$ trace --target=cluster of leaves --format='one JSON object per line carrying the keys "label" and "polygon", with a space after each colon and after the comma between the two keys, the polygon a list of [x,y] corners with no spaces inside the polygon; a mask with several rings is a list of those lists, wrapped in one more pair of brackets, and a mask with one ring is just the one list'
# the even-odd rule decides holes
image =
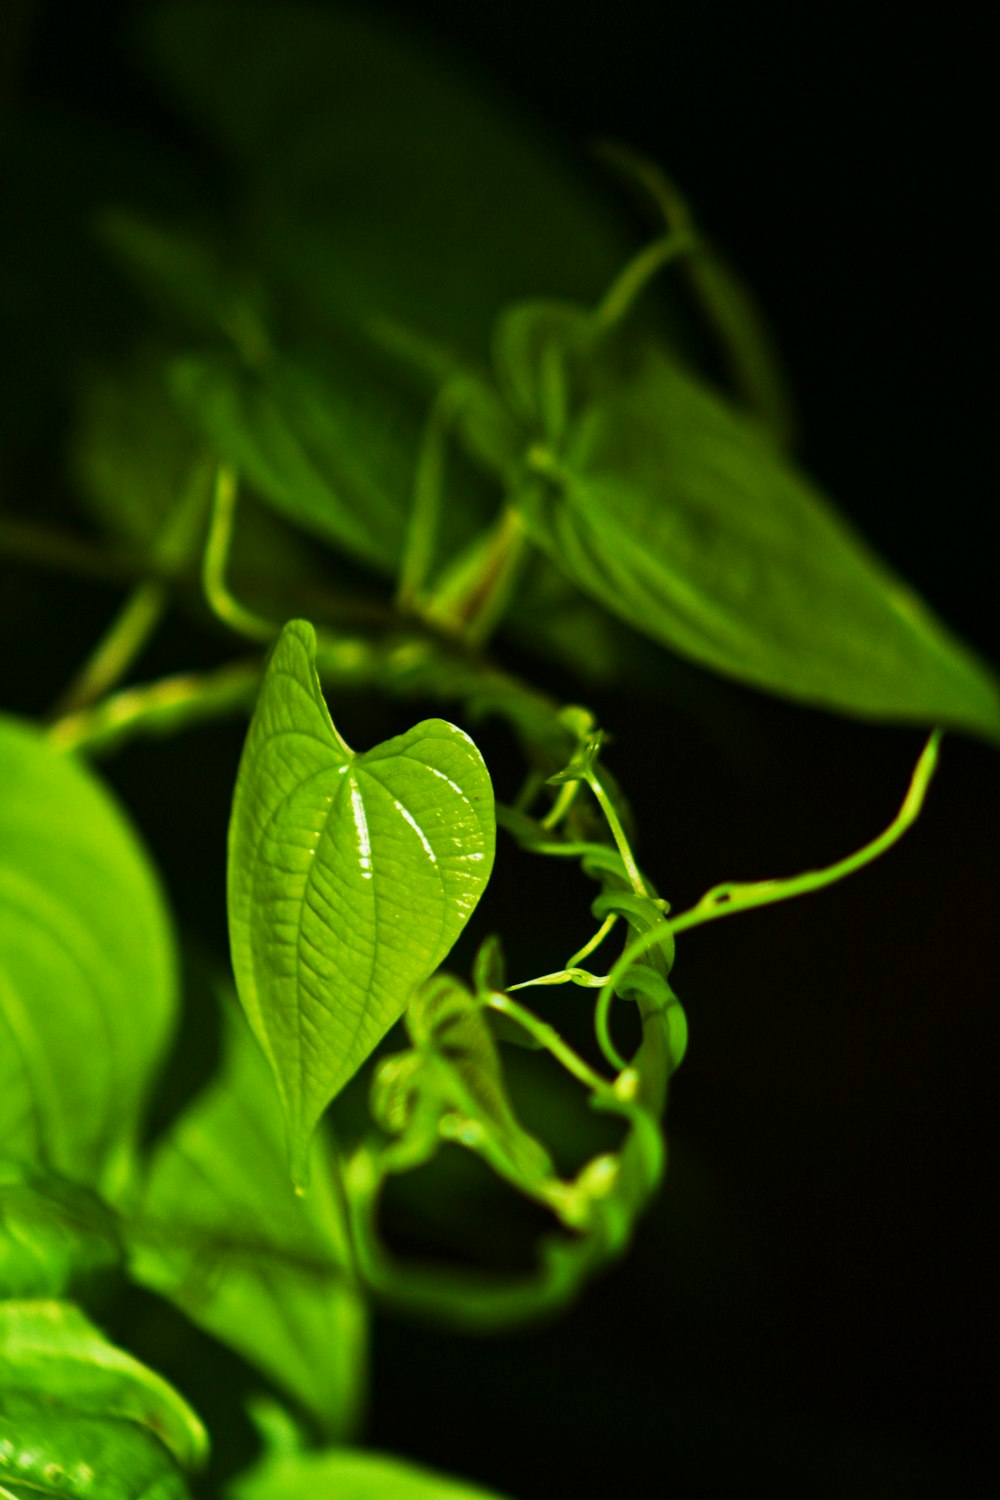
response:
{"label": "cluster of leaves", "polygon": [[[898,818],[878,840],[836,866],[787,881],[720,887],[677,916],[634,860],[626,804],[601,760],[602,735],[586,709],[562,706],[495,665],[483,648],[503,629],[581,675],[624,672],[641,639],[748,684],[839,712],[1000,736],[1000,698],[993,676],[851,532],[789,459],[782,385],[750,301],[658,170],[626,152],[605,152],[659,222],[638,256],[600,192],[465,79],[402,41],[330,9],[162,4],[151,11],[146,46],[170,94],[225,167],[230,196],[214,221],[183,191],[168,214],[111,200],[95,206],[99,244],[149,301],[124,347],[75,387],[73,461],[80,500],[136,586],[47,729],[6,717],[0,732],[0,1493],[179,1498],[196,1491],[210,1445],[200,1419],[170,1385],[107,1338],[96,1324],[125,1278],[167,1300],[256,1371],[273,1392],[256,1410],[264,1454],[227,1487],[232,1500],[278,1500],[289,1494],[475,1499],[475,1490],[353,1447],[363,1410],[367,1306],[373,1297],[469,1327],[503,1327],[566,1303],[596,1266],[622,1251],[663,1170],[662,1112],[687,1029],[670,981],[678,933],[727,913],[819,887],[880,853],[916,816],[938,749],[933,735]],[[83,755],[254,705],[229,821],[228,904],[234,990],[221,967],[181,996],[179,940],[150,855]],[[457,1147],[551,1216],[529,1274],[410,1264],[386,1245],[378,1211],[386,1184]],[[498,938],[479,946],[468,983],[441,969],[491,877],[498,823],[512,845],[593,878],[595,935],[557,971],[510,986]],[[330,720],[323,689],[450,700],[468,724],[496,714],[513,728],[525,760],[525,783],[511,806],[496,805],[489,770],[465,729],[433,718],[359,754]],[[518,1046],[546,1053],[619,1130],[569,1174],[520,1118],[506,1060]],[[150,1145],[142,1125],[183,1005],[213,1004],[225,1020],[219,1072]],[[174,599],[259,649],[210,671],[121,685]],[[593,991],[596,1062],[584,1057],[514,992],[557,983]],[[371,1071],[369,1119],[334,1133],[329,1111],[401,1020],[406,1050],[380,1054]],[[700,354],[712,338],[730,355],[732,390],[705,377]],[[629,936],[605,974],[585,965],[617,927]],[[637,1015],[642,1040],[623,1057],[610,1019]],[[672,261],[694,301],[649,287]],[[25,550],[33,533],[15,517],[0,539]]]}

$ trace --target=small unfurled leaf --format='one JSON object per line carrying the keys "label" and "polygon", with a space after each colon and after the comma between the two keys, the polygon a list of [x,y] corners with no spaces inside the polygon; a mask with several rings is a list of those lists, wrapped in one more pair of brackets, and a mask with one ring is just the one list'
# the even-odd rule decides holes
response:
{"label": "small unfurled leaf", "polygon": [[349,749],[332,724],[315,671],[315,632],[303,621],[287,624],[270,660],[239,770],[230,827],[228,887],[231,946],[239,998],[274,1071],[287,1121],[292,1174],[301,1184],[308,1141],[323,1110],[402,1013],[412,992],[440,965],[465,925],[488,881],[494,855],[495,817],[490,779],[477,748],[463,731],[441,720],[429,720],[361,755]]}
{"label": "small unfurled leaf", "polygon": [[363,1396],[367,1311],[353,1279],[349,1246],[333,1185],[336,1170],[326,1139],[318,1135],[313,1144],[312,1190],[305,1199],[292,1193],[288,1180],[284,1122],[271,1071],[233,1000],[229,1000],[224,1071],[178,1120],[156,1149],[135,1226],[132,1270],[139,1280],[173,1301],[191,1320],[236,1351],[297,1400],[331,1440],[343,1440],[353,1433]]}
{"label": "small unfurled leaf", "polygon": [[381,1453],[344,1448],[324,1452],[272,1458],[240,1477],[230,1489],[227,1500],[301,1500],[307,1496],[312,1500],[504,1500],[497,1492],[484,1490],[477,1485]]}
{"label": "small unfurled leaf", "polygon": [[155,874],[137,836],[110,794],[83,764],[53,748],[34,727],[0,718],[0,1139],[8,1156],[39,1163],[77,1181],[100,1182],[107,1191],[118,1191],[127,1173],[143,1104],[169,1039],[175,1008],[175,956],[169,920]]}
{"label": "small unfurled leaf", "polygon": [[519,1124],[509,1099],[496,1041],[481,1007],[460,981],[445,973],[434,977],[416,993],[407,1013],[406,1023],[415,1051],[388,1059],[380,1066],[373,1095],[373,1115],[390,1130],[403,1136],[402,1157],[406,1157],[406,1135],[412,1123],[416,1128],[418,1155],[430,1155],[429,1147],[449,1138],[478,1152],[501,1175],[523,1191],[545,1198],[555,1176],[552,1162],[543,1146]]}
{"label": "small unfurled leaf", "polygon": [[[615,614],[669,648],[721,673],[792,698],[858,716],[955,725],[1000,738],[1000,690],[992,674],[862,542],[815,488],[789,465],[755,426],[652,345],[613,340],[595,345],[582,371],[575,369],[576,404],[558,444],[546,445],[549,412],[536,396],[536,428],[542,440],[531,451],[517,501],[527,533],[575,583]],[[566,358],[580,360],[576,346]]]}
{"label": "small unfurled leaf", "polygon": [[43,1173],[12,1162],[0,1161],[0,1298],[49,1298],[84,1293],[103,1284],[121,1264],[122,1252],[117,1221],[106,1205],[89,1190],[49,1173]]}
{"label": "small unfurled leaf", "polygon": [[198,1417],[170,1384],[107,1340],[74,1304],[62,1301],[10,1301],[0,1304],[0,1393],[15,1393],[80,1417],[89,1416],[131,1423],[156,1436],[184,1470],[196,1468],[208,1457],[208,1437]]}

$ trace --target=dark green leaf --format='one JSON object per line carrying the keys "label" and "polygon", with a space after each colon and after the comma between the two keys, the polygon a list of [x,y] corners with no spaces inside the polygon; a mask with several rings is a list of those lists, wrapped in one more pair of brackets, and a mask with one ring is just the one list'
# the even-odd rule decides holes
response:
{"label": "dark green leaf", "polygon": [[433,331],[475,355],[481,350],[496,311],[507,301],[547,290],[588,299],[599,294],[627,253],[609,205],[589,184],[577,160],[544,137],[517,101],[498,96],[489,79],[428,51],[426,41],[390,24],[386,16],[295,3],[249,6],[229,3],[163,4],[154,8],[148,33],[151,61],[189,114],[215,138],[252,183],[248,230],[268,277],[299,298],[313,320],[362,323],[383,314]]}
{"label": "dark green leaf", "polygon": [[178,314],[200,334],[220,332],[249,359],[260,358],[266,353],[267,341],[260,295],[226,265],[224,256],[204,233],[199,237],[177,227],[167,227],[126,209],[107,210],[98,219],[98,235],[144,290],[164,305],[174,328]]}
{"label": "dark green leaf", "polygon": [[64,1301],[11,1301],[0,1302],[0,1366],[3,1392],[53,1405],[77,1417],[90,1416],[132,1423],[155,1435],[184,1470],[196,1468],[207,1459],[208,1437],[195,1413],[166,1381],[108,1341],[77,1307]]}
{"label": "dark green leaf", "polygon": [[816,489],[787,464],[754,426],[655,348],[616,345],[594,351],[587,374],[587,394],[568,422],[565,439],[557,448],[535,445],[518,499],[529,535],[574,582],[614,613],[669,648],[707,667],[777,693],[842,712],[899,720],[948,723],[1000,737],[1000,699],[995,679],[840,519]]}
{"label": "dark green leaf", "polygon": [[70,755],[56,751],[37,730],[11,719],[0,719],[0,1134],[6,1154],[38,1162],[79,1181],[101,1181],[109,1192],[119,1191],[128,1170],[143,1104],[169,1039],[175,1008],[175,954],[168,916],[153,869],[127,819],[94,775]]}
{"label": "dark green leaf", "polygon": [[298,1400],[330,1438],[344,1439],[353,1430],[364,1391],[366,1312],[352,1280],[349,1249],[333,1186],[336,1169],[324,1138],[314,1141],[311,1194],[302,1199],[290,1191],[281,1107],[267,1063],[234,1005],[229,1014],[224,1072],[176,1123],[155,1153],[136,1228],[134,1270],[139,1279],[175,1302],[193,1321],[239,1353]]}
{"label": "dark green leaf", "polygon": [[[116,370],[90,370],[78,389],[70,457],[85,508],[119,549],[137,550],[163,570],[194,573],[199,528],[188,527],[182,548],[175,545],[179,519],[202,502],[202,519],[207,519],[215,465],[202,437],[193,433],[168,392],[162,354],[145,350]],[[265,607],[276,590],[295,597],[321,575],[314,544],[265,506],[242,503],[228,562],[228,579],[237,598],[263,599]]]}
{"label": "dark green leaf", "polygon": [[241,1477],[229,1491],[229,1500],[315,1500],[503,1500],[495,1492],[383,1454],[346,1449],[272,1459]]}
{"label": "dark green leaf", "polygon": [[91,370],[79,387],[71,445],[71,462],[89,511],[116,542],[138,546],[144,554],[155,545],[168,518],[187,488],[198,456],[198,446],[171,403],[165,387],[161,361],[143,357],[127,364],[121,372]]}
{"label": "dark green leaf", "polygon": [[272,655],[241,762],[229,829],[229,913],[233,961],[241,1003],[275,1071],[288,1125],[293,1176],[301,1183],[305,1149],[319,1116],[402,1012],[414,988],[428,978],[449,951],[486,887],[494,854],[495,822],[490,777],[471,739],[452,724],[432,719],[361,755],[346,746],[330,720],[315,670],[315,635],[309,624],[287,624]]}
{"label": "dark green leaf", "polygon": [[247,370],[235,360],[221,355],[186,359],[173,366],[171,384],[176,396],[221,457],[233,464],[260,495],[292,521],[378,569],[393,571],[402,552],[419,442],[420,420],[412,413],[401,413],[389,390],[366,378],[364,368],[327,358],[322,371],[275,356],[259,371]]}

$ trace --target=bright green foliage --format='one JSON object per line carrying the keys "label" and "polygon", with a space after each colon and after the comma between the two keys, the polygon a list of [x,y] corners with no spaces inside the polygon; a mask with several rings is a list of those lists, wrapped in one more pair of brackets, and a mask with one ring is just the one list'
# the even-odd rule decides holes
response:
{"label": "bright green foliage", "polygon": [[0,1304],[0,1494],[65,1496],[92,1493],[108,1500],[186,1500],[188,1493],[182,1474],[200,1467],[208,1456],[208,1437],[197,1415],[167,1382],[106,1340],[77,1307],[68,1302],[8,1300]]}
{"label": "bright green foliage", "polygon": [[444,721],[428,721],[362,755],[349,749],[333,726],[315,673],[315,633],[301,621],[287,625],[271,657],[241,762],[230,825],[229,906],[232,955],[240,1000],[275,1072],[288,1126],[291,1166],[296,1182],[303,1182],[306,1149],[318,1117],[402,1012],[411,993],[445,958],[486,887],[493,861],[495,833],[491,782],[481,758],[466,734]]}
{"label": "bright green foliage", "polygon": [[108,1342],[75,1305],[65,1301],[6,1301],[0,1304],[0,1366],[5,1372],[5,1385],[22,1396],[68,1406],[75,1414],[129,1421],[155,1434],[185,1470],[202,1464],[208,1453],[207,1436],[200,1421],[172,1387],[134,1359]]}
{"label": "bright green foliage", "polygon": [[144,1101],[170,1035],[175,1003],[174,944],[156,877],[134,831],[107,791],[85,766],[51,748],[37,730],[8,718],[0,721],[0,1134],[6,1154],[44,1163],[73,1179],[119,1188],[132,1154]]}
{"label": "bright green foliage", "polygon": [[282,1112],[268,1065],[232,1002],[227,1005],[226,1060],[221,1074],[181,1117],[155,1151],[134,1234],[133,1270],[140,1280],[175,1301],[192,1320],[239,1353],[296,1399],[330,1438],[345,1439],[356,1425],[364,1382],[367,1313],[356,1286],[339,1203],[331,1185],[335,1169],[327,1139],[317,1135],[312,1150],[312,1190],[305,1198],[294,1195],[289,1187]]}
{"label": "bright green foliage", "polygon": [[189,1500],[190,1493],[183,1476],[161,1441],[145,1427],[117,1417],[97,1417],[54,1405],[44,1397],[38,1400],[0,1391],[0,1497],[4,1500],[34,1500],[38,1497],[75,1497],[89,1493],[103,1500]]}
{"label": "bright green foliage", "polygon": [[543,1198],[555,1175],[551,1159],[540,1143],[519,1125],[508,1098],[498,1050],[483,1009],[463,984],[445,973],[431,980],[414,995],[405,1019],[414,1050],[384,1059],[378,1067],[373,1086],[372,1113],[377,1123],[399,1139],[385,1153],[392,1170],[416,1166],[433,1155],[443,1138],[457,1141],[484,1156],[498,1173],[526,1193]]}
{"label": "bright green foliage", "polygon": [[0,1298],[50,1298],[102,1289],[122,1262],[119,1228],[114,1216],[95,1194],[71,1182],[14,1162],[0,1162]]}
{"label": "bright green foliage", "polygon": [[996,738],[1000,733],[1000,691],[992,675],[864,545],[754,425],[650,342],[604,338],[546,304],[507,316],[499,346],[507,382],[523,409],[532,406],[538,441],[530,451],[515,503],[529,535],[581,589],[643,633],[713,669],[790,697],[857,715],[959,724]]}
{"label": "bright green foliage", "polygon": [[[207,1433],[181,1394],[88,1321],[106,1311],[124,1345],[133,1304],[154,1306],[180,1363],[192,1323],[290,1405],[249,1394],[265,1450],[237,1480],[222,1398],[216,1458],[228,1500],[492,1500],[483,1490],[354,1446],[364,1431],[369,1299],[465,1330],[509,1329],[557,1311],[627,1245],[667,1165],[662,1113],[688,1034],[672,973],[689,928],[837,882],[885,852],[918,816],[936,763],[941,730],[932,732],[899,813],[880,835],[833,864],[781,879],[719,884],[679,916],[658,892],[664,848],[635,857],[629,808],[603,758],[605,738],[588,709],[560,702],[501,667],[505,629],[578,673],[556,691],[573,700],[586,673],[615,681],[631,656],[652,689],[671,666],[664,649],[731,678],[830,711],[1000,735],[997,680],[869,550],[783,453],[789,422],[781,377],[755,307],[658,168],[619,148],[603,153],[651,198],[664,229],[628,260],[628,233],[593,185],[485,88],[382,24],[315,4],[168,3],[146,8],[142,25],[156,76],[201,136],[208,176],[146,195],[147,154],[133,168],[61,132],[28,162],[91,165],[71,215],[92,223],[109,272],[141,287],[96,310],[103,338],[86,338],[94,265],[46,280],[33,255],[53,234],[13,241],[20,341],[12,369],[65,364],[76,395],[68,468],[92,537],[4,514],[0,549],[134,586],[77,674],[47,732],[0,717],[0,1499],[191,1500],[186,1477],[207,1459]],[[175,946],[155,873],[128,820],[74,750],[108,751],[138,732],[169,733],[252,706],[229,825],[227,895],[235,997],[217,962],[184,996],[195,1056],[172,1057],[151,1145],[140,1130],[173,1031]],[[440,971],[490,880],[498,818],[510,841],[558,877],[575,864],[600,889],[545,972],[508,982],[523,952],[507,933],[481,943],[469,983]],[[532,1255],[512,1271],[404,1255],[392,1230],[392,1196],[467,1216],[464,1156],[546,1212]],[[320,683],[331,693],[450,701],[461,724],[499,715],[523,759],[523,783],[499,808],[480,751],[461,727],[435,717],[359,754],[334,727]],[[237,636],[234,660],[195,672],[179,661],[159,681],[141,681],[146,643],[180,605],[198,632],[209,607],[212,631]],[[678,339],[670,283],[684,282],[739,402],[695,372],[696,338]],[[579,1047],[527,1000],[548,986],[593,1021],[593,1045]],[[225,1040],[216,1072],[191,1076],[221,1010]],[[530,942],[558,945],[555,901],[538,912]],[[371,1056],[398,1020],[405,1050]],[[144,1291],[110,1307],[125,1278]]]}
{"label": "bright green foliage", "polygon": [[342,1449],[275,1458],[240,1479],[229,1492],[227,1500],[300,1500],[307,1495],[310,1500],[503,1500],[497,1493],[376,1452]]}

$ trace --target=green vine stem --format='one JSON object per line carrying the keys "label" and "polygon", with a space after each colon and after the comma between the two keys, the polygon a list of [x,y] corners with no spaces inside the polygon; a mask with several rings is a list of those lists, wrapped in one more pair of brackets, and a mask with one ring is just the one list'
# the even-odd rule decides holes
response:
{"label": "green vine stem", "polygon": [[[75,713],[108,694],[122,679],[161,621],[170,601],[171,593],[165,578],[154,575],[137,585],[54,709],[53,718]],[[170,513],[151,550],[150,567],[158,573],[180,576],[194,550],[203,521],[207,486],[206,465],[200,463],[195,466],[179,500]]]}
{"label": "green vine stem", "polygon": [[918,817],[937,764],[943,730],[937,729],[932,732],[915,766],[907,792],[897,815],[883,832],[856,852],[826,867],[788,878],[745,883],[724,883],[710,889],[693,908],[670,919],[671,930],[676,934],[728,915],[785,900],[829,886],[867,865],[897,842]]}
{"label": "green vine stem", "polygon": [[232,663],[205,674],[179,674],[116,692],[91,707],[62,716],[48,728],[48,738],[56,747],[69,751],[85,750],[94,754],[109,753],[137,734],[166,735],[231,713],[249,711],[259,686],[261,665],[255,660]]}
{"label": "green vine stem", "polygon": [[659,1128],[672,1061],[662,1010],[640,997],[645,1036],[635,1057],[609,1097],[606,1084],[592,1096],[595,1107],[625,1114],[631,1127],[615,1163],[602,1156],[590,1164],[593,1180],[580,1186],[590,1194],[591,1217],[585,1231],[569,1237],[563,1230],[542,1237],[536,1271],[523,1278],[500,1277],[450,1268],[426,1268],[401,1263],[382,1246],[376,1227],[378,1199],[384,1179],[374,1154],[362,1147],[345,1166],[346,1195],[359,1274],[372,1292],[392,1305],[467,1330],[503,1329],[554,1313],[571,1302],[584,1282],[603,1264],[623,1252],[635,1222],[659,1184],[665,1165],[665,1148]]}
{"label": "green vine stem", "polygon": [[220,463],[216,472],[209,532],[204,552],[202,577],[205,597],[214,614],[227,626],[250,640],[271,644],[281,626],[249,610],[235,599],[227,586],[226,573],[234,526],[238,489],[237,478],[234,468]]}

